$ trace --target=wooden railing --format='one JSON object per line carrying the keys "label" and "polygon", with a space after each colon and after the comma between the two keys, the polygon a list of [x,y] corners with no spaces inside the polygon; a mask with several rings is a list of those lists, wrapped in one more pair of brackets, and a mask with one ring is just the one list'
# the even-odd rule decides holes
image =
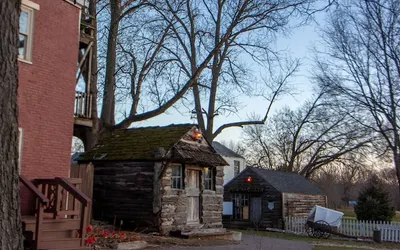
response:
{"label": "wooden railing", "polygon": [[87,8],[82,8],[81,20],[81,37],[83,37],[89,41],[92,40],[94,40],[94,35],[96,31],[96,25],[95,16],[90,15]]}
{"label": "wooden railing", "polygon": [[81,239],[81,246],[84,246],[87,223],[87,217],[88,213],[87,208],[91,200],[75,186],[81,184],[81,179],[54,178],[56,179],[36,179],[34,182],[35,184],[41,192],[48,199],[48,203],[44,207],[43,212],[52,215],[53,219],[61,218],[64,219],[80,219],[80,224],[79,231]]}
{"label": "wooden railing", "polygon": [[92,99],[92,95],[88,93],[82,92],[78,92],[77,90],[75,97],[75,103],[74,116],[80,118],[82,118],[91,119]]}
{"label": "wooden railing", "polygon": [[[36,205],[36,214],[35,235],[35,240],[36,244],[41,241],[40,240],[42,235],[42,231],[41,228],[43,219],[44,207],[49,204],[49,199],[34,186],[33,183],[23,176],[20,175],[19,178],[20,182],[32,192],[35,196],[35,197],[38,201]],[[35,248],[38,248],[37,244]]]}

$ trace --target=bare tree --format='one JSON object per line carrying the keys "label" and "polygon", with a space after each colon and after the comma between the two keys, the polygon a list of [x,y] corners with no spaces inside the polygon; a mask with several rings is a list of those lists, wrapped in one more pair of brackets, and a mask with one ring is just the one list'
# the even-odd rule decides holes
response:
{"label": "bare tree", "polygon": [[[101,116],[97,115],[97,98],[93,98],[92,106],[96,109],[91,113],[94,120],[93,130],[77,131],[76,135],[84,140],[87,149],[92,147],[102,132],[118,128],[126,128],[135,122],[142,121],[164,113],[170,108],[179,104],[193,106],[201,129],[210,141],[225,129],[230,127],[264,123],[268,115],[267,110],[263,119],[228,123],[214,129],[214,120],[217,114],[229,114],[237,111],[237,95],[251,95],[253,90],[270,101],[269,109],[289,78],[295,71],[298,65],[297,61],[286,63],[270,46],[279,32],[289,29],[288,24],[292,17],[305,19],[318,9],[313,8],[319,0],[290,0],[266,2],[259,0],[232,1],[228,0],[211,1],[207,0],[201,1],[180,0],[176,1],[144,0],[117,0],[99,1],[96,11],[95,1],[91,0],[90,11],[92,15],[98,14],[99,67],[93,63],[91,71],[98,73],[98,85],[90,90],[96,97],[98,91]],[[256,63],[269,69],[268,73],[277,71],[279,73],[268,75],[269,81],[266,92],[261,91],[253,82],[249,68],[243,60],[244,56],[251,58]],[[97,54],[93,52],[93,61],[97,58]],[[128,108],[118,109],[117,104]],[[329,0],[327,6],[333,3]]]}
{"label": "bare tree", "polygon": [[245,148],[244,146],[241,142],[232,140],[228,140],[230,141],[221,141],[221,144],[228,148],[234,152],[242,156],[244,156],[245,152]]}
{"label": "bare tree", "polygon": [[373,130],[380,138],[376,149],[380,154],[391,153],[398,179],[400,181],[400,149],[399,118],[398,111],[400,100],[400,47],[398,42],[400,38],[399,28],[400,22],[400,4],[398,0],[367,0],[357,1],[353,0],[346,5],[341,6],[331,13],[328,25],[323,33],[327,49],[324,53],[320,52],[319,71],[316,77],[320,84],[332,90],[333,96],[342,102],[344,107],[353,109],[357,111],[352,114],[355,120],[365,128]]}
{"label": "bare tree", "polygon": [[[196,73],[200,72],[199,78],[191,83],[193,97],[186,106],[193,107],[199,126],[207,138],[211,141],[225,129],[232,127],[240,127],[253,124],[265,124],[271,106],[282,90],[289,77],[296,71],[298,65],[297,61],[284,64],[283,55],[279,55],[271,46],[274,42],[277,34],[290,28],[288,24],[292,17],[304,17],[313,12],[312,6],[317,1],[293,0],[275,1],[269,2],[254,0],[232,1],[223,0],[211,1],[197,1],[183,0],[175,1],[167,0],[157,6],[157,9],[164,19],[171,24],[171,28],[176,39],[176,43],[167,48],[179,63],[181,71],[185,73],[189,79],[193,79]],[[236,97],[242,95],[255,96],[254,92],[267,98],[270,103],[261,119],[225,123],[215,129],[215,120],[217,115],[228,115],[238,111],[239,105]],[[272,70],[268,71],[269,81],[266,89],[260,89],[261,85],[253,84],[257,79],[251,75],[250,62]],[[278,74],[272,74],[275,70]],[[245,56],[250,59],[244,60]]]}
{"label": "bare tree", "polygon": [[0,36],[2,37],[0,41],[0,73],[0,208],[0,249],[4,250],[15,249],[17,250],[22,249],[22,237],[19,192],[18,152],[18,107],[17,100],[18,78],[18,61],[17,63],[18,51],[19,17],[21,1],[18,0],[0,1]]}
{"label": "bare tree", "polygon": [[245,140],[251,150],[252,154],[251,158],[255,164],[290,172],[297,172],[309,179],[315,171],[326,165],[340,161],[344,162],[350,160],[350,153],[356,151],[361,154],[361,149],[367,146],[369,139],[365,137],[365,131],[360,131],[358,127],[351,123],[347,114],[337,113],[337,110],[333,108],[332,103],[326,102],[324,98],[325,94],[321,93],[315,97],[313,101],[308,102],[298,109],[294,111],[287,107],[277,112],[265,126],[250,126],[245,129]]}

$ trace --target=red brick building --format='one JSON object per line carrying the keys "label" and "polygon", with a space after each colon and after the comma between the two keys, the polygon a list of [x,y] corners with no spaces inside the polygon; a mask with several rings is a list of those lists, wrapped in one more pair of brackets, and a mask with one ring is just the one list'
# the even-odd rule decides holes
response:
{"label": "red brick building", "polygon": [[[23,216],[31,215],[30,219],[23,217],[25,230],[31,232],[35,247],[46,248],[52,248],[54,242],[41,242],[42,231],[36,232],[39,222],[38,218],[45,214],[54,219],[61,218],[66,219],[73,211],[66,212],[62,210],[68,206],[68,200],[62,201],[67,193],[72,194],[75,198],[69,198],[69,202],[75,199],[85,200],[74,190],[70,188],[71,183],[55,179],[56,177],[69,178],[71,150],[71,144],[74,126],[74,108],[76,96],[75,90],[77,81],[78,61],[78,51],[86,49],[82,44],[82,18],[87,6],[87,0],[22,0],[20,20],[19,49],[19,83],[18,94],[20,135],[19,140],[20,152],[19,167],[21,176],[25,177],[21,186],[21,210]],[[73,246],[81,246],[81,239],[77,239],[79,244]],[[38,206],[36,201],[41,202],[43,206]],[[79,218],[78,214],[72,218]],[[47,203],[42,200],[48,199]]]}
{"label": "red brick building", "polygon": [[20,40],[24,42],[20,49],[18,102],[19,106],[19,124],[21,136],[21,149],[20,168],[21,174],[30,179],[56,177],[54,176],[68,177],[70,165],[71,140],[73,135],[75,90],[78,54],[79,36],[80,8],[71,2],[62,0],[37,0],[27,1],[23,0],[20,22],[21,30]]}

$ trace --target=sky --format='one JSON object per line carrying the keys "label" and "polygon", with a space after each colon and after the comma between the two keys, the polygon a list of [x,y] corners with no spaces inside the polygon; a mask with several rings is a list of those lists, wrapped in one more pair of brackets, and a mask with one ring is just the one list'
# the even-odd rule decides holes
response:
{"label": "sky", "polygon": [[[287,105],[292,108],[298,107],[311,96],[311,84],[309,78],[311,74],[313,53],[311,49],[317,42],[321,38],[318,34],[318,27],[324,20],[325,13],[320,13],[315,16],[315,21],[311,22],[307,25],[294,30],[287,36],[278,37],[276,48],[280,50],[284,49],[289,52],[290,56],[301,59],[301,66],[295,77],[293,77],[289,83],[295,87],[296,96],[291,96],[287,95],[280,98],[272,107],[272,111],[270,115],[275,111]],[[215,126],[214,130],[224,123],[241,121],[245,120],[250,114],[255,113],[264,116],[269,103],[261,98],[253,98],[241,97],[240,100],[244,108],[240,109],[239,112],[228,117],[217,116],[215,122]],[[166,113],[145,121],[133,124],[135,127],[150,126],[163,126],[171,124],[188,123],[195,123],[190,114],[182,115],[173,109],[169,109]],[[215,138],[216,141],[233,141],[238,142],[242,137],[242,128],[238,127],[234,128],[228,128]]]}
{"label": "sky", "polygon": [[[290,79],[290,84],[296,88],[294,90],[297,94],[293,96],[286,95],[281,97],[273,104],[270,116],[278,109],[287,106],[294,108],[298,107],[306,100],[311,97],[311,84],[309,78],[311,74],[313,54],[311,50],[312,46],[315,45],[320,38],[318,34],[318,26],[323,22],[326,12],[321,12],[314,16],[315,20],[304,26],[292,30],[290,34],[278,37],[277,41],[275,46],[277,50],[285,50],[293,58],[299,58],[301,61],[301,65],[295,76]],[[247,120],[248,116],[252,114],[257,114],[263,117],[268,107],[269,102],[260,97],[250,97],[241,96],[240,100],[242,108],[235,114],[231,114],[228,118],[221,115],[216,117],[214,130],[224,123]],[[197,122],[191,118],[191,114],[182,114],[171,107],[166,113],[145,121],[138,122],[131,125],[135,127],[152,126],[164,126],[172,124],[191,123]],[[215,140],[220,141],[233,141],[238,142],[242,137],[242,128],[238,127],[225,129]],[[256,69],[254,73],[259,75],[263,69],[259,67],[258,73]]]}

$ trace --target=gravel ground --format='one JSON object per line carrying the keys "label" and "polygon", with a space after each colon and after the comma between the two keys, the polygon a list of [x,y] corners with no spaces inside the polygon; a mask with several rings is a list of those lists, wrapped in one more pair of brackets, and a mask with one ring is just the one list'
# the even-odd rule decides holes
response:
{"label": "gravel ground", "polygon": [[242,240],[240,244],[232,245],[227,245],[211,246],[207,244],[207,246],[188,247],[188,246],[178,246],[158,248],[156,249],[165,250],[173,249],[186,250],[184,249],[191,250],[200,250],[198,249],[207,250],[313,250],[313,245],[308,243],[278,239],[252,235],[242,234]]}

